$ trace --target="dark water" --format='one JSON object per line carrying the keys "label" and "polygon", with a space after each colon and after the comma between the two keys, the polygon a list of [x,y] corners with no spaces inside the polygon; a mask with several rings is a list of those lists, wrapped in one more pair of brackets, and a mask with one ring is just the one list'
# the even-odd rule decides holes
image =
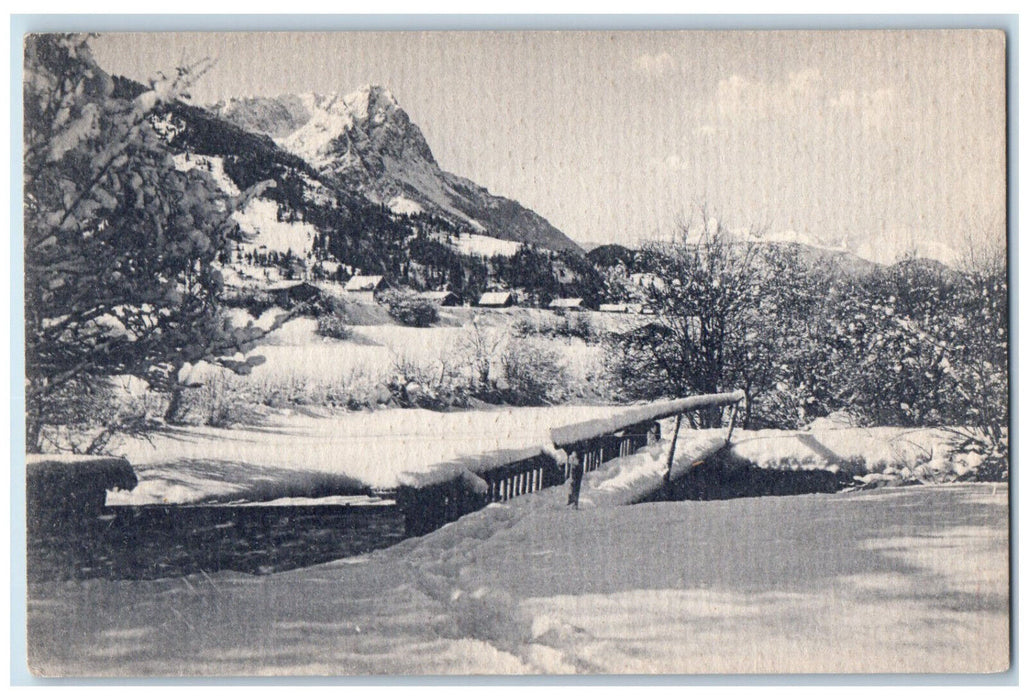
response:
{"label": "dark water", "polygon": [[174,507],[156,506],[107,508],[100,514],[75,519],[47,517],[42,513],[28,522],[27,571],[30,582],[77,579],[150,579],[229,570],[261,574],[313,565],[386,547],[404,538],[403,516],[394,505],[365,506],[307,505],[303,506],[234,506]]}

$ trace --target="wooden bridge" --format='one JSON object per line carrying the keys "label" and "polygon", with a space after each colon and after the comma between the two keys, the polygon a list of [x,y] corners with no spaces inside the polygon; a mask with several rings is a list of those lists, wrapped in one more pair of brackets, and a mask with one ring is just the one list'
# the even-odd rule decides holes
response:
{"label": "wooden bridge", "polygon": [[669,453],[667,474],[671,475],[671,468],[683,415],[698,410],[732,407],[725,444],[729,442],[735,422],[737,405],[745,398],[742,390],[729,393],[704,395],[628,408],[615,417],[581,422],[553,429],[550,434],[552,446],[516,451],[499,451],[440,465],[445,477],[417,481],[399,486],[394,497],[405,516],[405,527],[409,535],[422,535],[493,502],[502,502],[529,493],[570,482],[568,505],[577,508],[584,475],[613,459],[630,455],[647,445],[656,443],[661,437],[659,420],[676,416],[676,422]]}

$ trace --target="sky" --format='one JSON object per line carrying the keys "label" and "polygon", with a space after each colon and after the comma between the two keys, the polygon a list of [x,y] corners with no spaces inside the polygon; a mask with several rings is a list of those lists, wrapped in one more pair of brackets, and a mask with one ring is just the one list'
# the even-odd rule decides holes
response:
{"label": "sky", "polygon": [[817,32],[687,31],[645,32],[433,32],[106,34],[93,41],[95,57],[107,71],[141,80],[193,60],[210,57],[217,63],[191,90],[194,103],[210,103],[233,96],[350,92],[364,84],[384,84],[423,132],[440,166],[531,208],[578,242],[636,244],[673,235],[679,223],[703,210],[733,228],[759,230],[769,238],[794,239],[842,248],[885,263],[910,252],[954,263],[969,246],[1003,245],[1006,224],[1005,45],[1000,31],[943,31]]}

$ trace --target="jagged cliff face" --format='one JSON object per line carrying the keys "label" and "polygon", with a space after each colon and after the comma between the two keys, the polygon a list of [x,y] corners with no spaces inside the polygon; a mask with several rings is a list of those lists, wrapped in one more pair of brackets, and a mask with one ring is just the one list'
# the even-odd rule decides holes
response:
{"label": "jagged cliff face", "polygon": [[515,201],[493,195],[469,180],[441,170],[419,127],[413,123],[388,90],[377,86],[367,86],[345,96],[312,94],[232,100],[212,107],[218,115],[246,129],[270,136],[284,149],[304,159],[325,176],[345,187],[401,213],[422,212],[444,216],[466,230],[508,240],[524,242],[555,250],[581,250],[570,239],[543,218]]}

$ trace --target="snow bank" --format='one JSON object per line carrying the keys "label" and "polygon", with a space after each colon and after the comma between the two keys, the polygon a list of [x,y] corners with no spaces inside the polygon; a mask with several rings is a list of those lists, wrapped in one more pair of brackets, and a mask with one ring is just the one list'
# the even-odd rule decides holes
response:
{"label": "snow bank", "polygon": [[889,470],[913,469],[922,465],[944,463],[962,474],[977,466],[975,455],[961,454],[951,455],[958,438],[954,432],[943,429],[919,429],[892,427],[858,428],[848,427],[829,427],[803,431],[782,431],[778,430],[738,431],[734,434],[731,454],[760,468],[782,470],[824,470],[857,476]]}

